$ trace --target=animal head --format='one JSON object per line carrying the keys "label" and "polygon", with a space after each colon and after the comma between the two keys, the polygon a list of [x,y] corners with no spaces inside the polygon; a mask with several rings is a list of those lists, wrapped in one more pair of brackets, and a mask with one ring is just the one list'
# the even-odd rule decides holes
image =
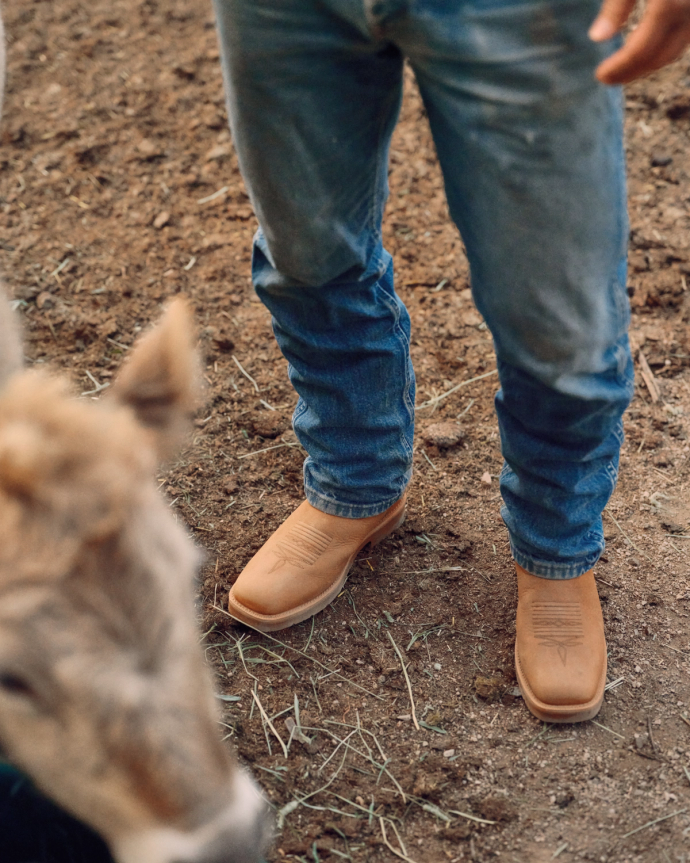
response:
{"label": "animal head", "polygon": [[159,460],[172,454],[197,399],[197,373],[188,312],[183,302],[172,304],[161,323],[135,349],[108,396],[98,402],[74,398],[64,382],[41,372],[21,370],[4,301],[0,320],[0,336],[8,330],[0,354],[0,749],[49,796],[98,831],[121,863],[248,863],[258,858],[267,830],[264,804],[249,777],[239,769],[219,739],[212,683],[201,654],[194,614],[193,580],[200,555],[157,491],[153,473]]}

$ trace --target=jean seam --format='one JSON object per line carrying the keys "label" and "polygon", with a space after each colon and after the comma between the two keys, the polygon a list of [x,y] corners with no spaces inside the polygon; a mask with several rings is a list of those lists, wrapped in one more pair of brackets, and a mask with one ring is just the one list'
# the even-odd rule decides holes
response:
{"label": "jean seam", "polygon": [[[413,404],[409,394],[411,385],[409,354],[409,341],[403,329],[400,325],[400,310],[398,304],[383,291],[381,291],[382,300],[394,316],[394,323],[393,330],[404,350],[403,372],[404,378],[403,401],[407,410],[409,422],[414,425],[415,417]],[[413,448],[408,441],[404,433],[401,433],[400,440],[408,456],[412,456],[413,452]]]}

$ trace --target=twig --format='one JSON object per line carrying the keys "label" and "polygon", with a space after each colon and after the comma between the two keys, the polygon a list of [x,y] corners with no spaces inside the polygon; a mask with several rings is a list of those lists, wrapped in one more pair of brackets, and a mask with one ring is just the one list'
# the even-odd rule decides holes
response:
{"label": "twig", "polygon": [[274,445],[245,454],[237,456],[238,459],[242,459],[251,457],[268,451],[273,450],[280,448],[291,447],[297,446],[300,444],[292,443],[283,443]]}
{"label": "twig", "polygon": [[680,718],[689,726],[690,726],[690,721],[687,717],[682,714],[679,713]]}
{"label": "twig", "polygon": [[498,373],[496,368],[494,370],[461,382],[451,388],[444,393],[428,400],[420,405],[415,407],[415,410],[420,410],[424,408],[437,405],[443,400],[458,390],[470,384]]}
{"label": "twig", "polygon": [[85,370],[85,373],[95,386],[95,389],[81,393],[81,397],[82,396],[92,395],[100,392],[104,389],[110,386],[110,382],[99,383],[97,379],[87,370]]}
{"label": "twig", "polygon": [[229,186],[224,186],[218,190],[210,195],[198,200],[197,203],[202,204],[207,203],[216,199],[224,194],[229,190]]}
{"label": "twig", "polygon": [[625,739],[625,737],[600,723],[593,719],[592,718],[592,723],[606,731],[621,739]]}
{"label": "twig", "polygon": [[267,714],[254,690],[250,690],[255,701],[264,720],[280,744],[286,759],[288,758],[288,751],[286,746]]}
{"label": "twig", "polygon": [[657,757],[659,757],[659,748],[657,743],[654,737],[652,729],[652,725],[650,716],[648,715],[647,719],[647,723],[649,738],[654,752]]}
{"label": "twig", "polygon": [[401,851],[394,848],[389,841],[386,834],[385,826],[383,817],[378,816],[383,841],[387,848],[396,856],[408,863],[416,863],[413,860]]}
{"label": "twig", "polygon": [[419,731],[420,727],[417,719],[415,706],[411,684],[404,661],[404,658],[399,648],[395,642],[389,630],[386,630],[388,637],[392,644],[397,654],[401,664],[402,670],[407,686],[411,707],[412,718],[416,730]]}
{"label": "twig", "polygon": [[638,356],[639,363],[641,370],[641,374],[649,392],[653,403],[655,403],[659,401],[661,397],[659,386],[642,350],[640,350]]}
{"label": "twig", "polygon": [[241,372],[253,385],[257,393],[261,392],[260,391],[259,386],[255,380],[243,367],[237,358],[233,353],[232,358],[235,363]]}
{"label": "twig", "polygon": [[648,822],[637,828],[625,834],[622,838],[624,839],[658,823],[662,822],[683,813],[687,812],[688,808],[687,807],[672,813]]}
{"label": "twig", "polygon": [[422,448],[421,452],[424,457],[430,465],[434,471],[438,472],[438,469],[433,463],[428,456],[424,450]]}

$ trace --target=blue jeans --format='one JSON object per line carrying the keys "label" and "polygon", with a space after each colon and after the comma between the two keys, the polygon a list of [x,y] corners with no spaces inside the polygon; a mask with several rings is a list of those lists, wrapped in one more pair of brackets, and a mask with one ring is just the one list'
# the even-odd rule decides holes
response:
{"label": "blue jeans", "polygon": [[399,498],[411,476],[415,387],[409,352],[410,320],[394,290],[392,260],[381,244],[381,221],[387,194],[388,147],[400,106],[404,56],[412,63],[427,112],[444,177],[451,214],[463,237],[470,262],[474,298],[493,335],[501,384],[496,403],[505,463],[501,478],[504,512],[516,561],[531,573],[548,578],[574,578],[592,567],[604,548],[601,513],[615,486],[622,433],[621,417],[632,395],[632,364],[627,337],[626,249],[627,227],[620,91],[596,84],[592,70],[610,49],[590,43],[586,35],[600,0],[215,0],[231,127],[242,170],[261,227],[254,241],[253,276],[256,292],[272,313],[274,330],[299,399],[294,418],[295,431],[309,455],[304,468],[306,499],[323,512],[353,518],[377,515]]}

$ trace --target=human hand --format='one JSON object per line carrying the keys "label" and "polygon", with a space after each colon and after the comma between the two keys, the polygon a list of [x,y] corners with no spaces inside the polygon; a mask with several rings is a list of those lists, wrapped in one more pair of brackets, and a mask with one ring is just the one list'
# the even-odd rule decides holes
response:
{"label": "human hand", "polygon": [[[606,84],[624,84],[651,73],[678,58],[690,44],[690,0],[648,0],[646,7],[639,25],[631,32],[623,47],[599,65],[595,73],[598,80]],[[635,5],[635,0],[604,0],[599,13],[589,30],[589,38],[596,42],[607,41],[619,32],[629,17]]]}

